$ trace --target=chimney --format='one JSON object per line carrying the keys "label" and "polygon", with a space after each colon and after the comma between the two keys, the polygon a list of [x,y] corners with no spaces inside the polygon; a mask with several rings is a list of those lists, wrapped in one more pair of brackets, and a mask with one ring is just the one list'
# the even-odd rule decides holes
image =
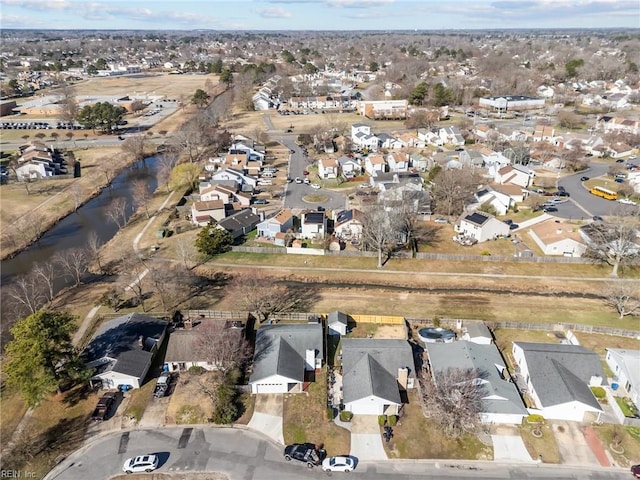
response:
{"label": "chimney", "polygon": [[403,390],[407,390],[408,378],[408,368],[404,367],[400,367],[398,370],[398,375],[397,380]]}
{"label": "chimney", "polygon": [[138,338],[138,344],[141,348],[142,347],[144,346],[144,338],[141,334]]}
{"label": "chimney", "polygon": [[561,235],[563,230],[560,228],[559,227],[556,231],[557,236],[558,235]]}

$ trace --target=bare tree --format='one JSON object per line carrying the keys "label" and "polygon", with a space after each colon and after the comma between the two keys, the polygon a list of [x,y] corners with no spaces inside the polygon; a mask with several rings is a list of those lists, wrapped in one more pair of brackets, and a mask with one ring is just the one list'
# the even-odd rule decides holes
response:
{"label": "bare tree", "polygon": [[250,274],[235,275],[229,285],[229,290],[238,301],[239,305],[246,310],[254,313],[263,321],[268,320],[270,316],[277,313],[293,311],[301,307],[305,301],[303,292],[289,287],[264,274],[262,270],[255,270]]}
{"label": "bare tree", "polygon": [[186,269],[190,268],[190,262],[192,262],[196,255],[195,247],[192,241],[189,241],[185,236],[181,236],[176,239],[175,243],[176,253],[179,259],[183,264]]}
{"label": "bare tree", "polygon": [[607,222],[593,222],[587,229],[588,241],[585,257],[590,258],[597,262],[612,266],[611,276],[617,277],[620,267],[635,265],[640,258],[640,250],[637,244],[636,231],[640,226],[640,208],[635,208],[630,214],[620,211],[609,217]]}
{"label": "bare tree", "polygon": [[473,196],[480,181],[477,174],[470,170],[444,169],[437,174],[432,183],[431,190],[432,199],[435,203],[435,211],[444,215],[457,215],[463,212],[465,205]]}
{"label": "bare tree", "polygon": [[102,243],[96,232],[92,231],[89,235],[87,242],[87,254],[89,262],[96,262],[100,273],[104,270],[101,262],[102,258],[101,247],[102,247]]}
{"label": "bare tree", "polygon": [[636,281],[622,282],[619,281],[614,283],[607,288],[605,300],[606,304],[614,308],[621,319],[625,316],[640,316],[640,282]]}
{"label": "bare tree", "polygon": [[44,294],[39,280],[34,273],[17,277],[7,289],[6,294],[12,303],[18,316],[30,315],[38,311],[46,303],[46,298]]}
{"label": "bare tree", "polygon": [[130,136],[122,143],[121,148],[123,152],[131,156],[136,161],[144,159],[146,157],[147,139],[146,135],[141,134],[137,134],[139,135]]}
{"label": "bare tree", "polygon": [[129,283],[124,286],[124,292],[131,291],[138,304],[142,307],[143,311],[146,311],[146,306],[145,302],[146,296],[145,286],[146,282],[145,281],[148,271],[147,266],[143,259],[133,252],[131,252],[122,259],[121,268],[123,272],[123,277]]}
{"label": "bare tree", "polygon": [[145,181],[141,179],[138,179],[133,182],[132,187],[132,191],[134,199],[134,202],[137,207],[143,207],[145,212],[146,218],[149,219],[150,217],[149,207],[148,203],[152,196]]}
{"label": "bare tree", "polygon": [[167,191],[167,193],[170,189],[170,184],[171,174],[178,161],[178,153],[172,148],[168,149],[160,155],[158,159],[159,167],[158,175],[159,177],[159,183],[164,183]]}
{"label": "bare tree", "polygon": [[99,162],[99,167],[100,171],[104,174],[106,183],[110,185],[116,175],[116,170],[111,164],[111,159],[107,157],[102,157]]}
{"label": "bare tree", "polygon": [[197,279],[191,270],[180,265],[171,266],[163,262],[156,261],[151,263],[147,262],[148,273],[147,277],[151,284],[160,301],[163,311],[169,312],[178,308],[182,302],[186,301],[189,297],[195,284]]}
{"label": "bare tree", "polygon": [[55,262],[61,267],[65,275],[71,278],[74,282],[74,287],[81,283],[83,274],[87,271],[87,258],[86,251],[82,248],[77,247],[75,248],[71,248],[62,252],[58,253],[53,257]]}
{"label": "bare tree", "polygon": [[398,238],[398,227],[395,222],[396,217],[388,212],[380,204],[376,206],[364,211],[362,221],[363,225],[362,238],[366,247],[377,251],[377,268],[383,268],[383,254],[392,251],[392,247]]}
{"label": "bare tree", "polygon": [[249,344],[243,335],[242,329],[232,328],[228,328],[225,322],[221,321],[206,320],[198,326],[198,339],[195,345],[194,350],[196,357],[204,360],[216,366],[216,368],[224,372],[242,365],[251,355],[251,349]]}
{"label": "bare tree", "polygon": [[38,262],[33,269],[33,274],[41,283],[46,300],[50,303],[54,299],[55,293],[54,287],[55,281],[58,277],[58,266],[55,261],[49,260],[46,261]]}
{"label": "bare tree", "polygon": [[447,436],[458,437],[464,434],[473,432],[478,428],[480,420],[479,416],[483,394],[481,384],[482,374],[474,369],[467,369],[449,368],[443,371],[436,372],[429,378],[422,379],[422,401],[426,414],[443,429]]}
{"label": "bare tree", "polygon": [[123,228],[126,223],[127,219],[126,210],[126,201],[123,197],[114,199],[106,210],[107,217],[111,219],[119,228]]}
{"label": "bare tree", "polygon": [[73,124],[77,120],[79,112],[79,108],[76,96],[75,88],[68,84],[64,84],[59,90],[60,96],[58,100],[58,104],[60,108],[60,120],[64,122]]}

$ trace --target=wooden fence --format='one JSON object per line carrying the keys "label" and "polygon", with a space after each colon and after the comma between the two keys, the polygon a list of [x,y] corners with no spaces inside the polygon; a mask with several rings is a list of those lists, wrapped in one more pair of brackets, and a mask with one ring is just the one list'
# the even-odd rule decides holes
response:
{"label": "wooden fence", "polygon": [[405,321],[405,318],[400,316],[371,315],[363,315],[356,314],[352,315],[348,315],[357,323],[370,323],[375,324],[398,325],[404,325]]}

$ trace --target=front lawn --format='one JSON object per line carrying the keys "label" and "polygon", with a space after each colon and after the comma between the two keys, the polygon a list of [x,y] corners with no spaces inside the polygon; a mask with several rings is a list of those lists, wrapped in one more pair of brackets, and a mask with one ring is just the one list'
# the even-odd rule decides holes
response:
{"label": "front lawn", "polygon": [[559,449],[554,435],[549,425],[544,425],[540,426],[540,432],[542,436],[538,438],[531,433],[535,427],[534,425],[526,424],[519,427],[520,433],[528,452],[534,460],[539,459],[546,463],[557,464],[561,463],[561,459]]}
{"label": "front lawn", "polygon": [[329,456],[347,454],[350,450],[350,432],[336,425],[333,420],[327,418],[327,372],[325,367],[321,372],[316,374],[315,382],[310,383],[307,393],[285,395],[284,401],[283,424],[283,436],[286,444],[311,442],[317,444],[323,444]]}
{"label": "front lawn", "polygon": [[145,410],[152,398],[156,383],[156,381],[146,381],[148,382],[138,389],[135,389],[128,392],[130,398],[124,413],[127,416],[133,417],[137,423],[139,422],[143,415]]}
{"label": "front lawn", "polygon": [[[622,467],[629,467],[631,463],[636,462],[640,457],[640,427],[625,427],[618,425],[605,424],[600,426],[594,426],[593,428],[605,449],[607,449],[615,462]],[[612,449],[612,444],[615,436],[619,436],[620,445],[615,448],[623,452],[619,454]]]}
{"label": "front lawn", "polygon": [[397,424],[393,429],[394,436],[390,442],[385,444],[385,449],[389,458],[430,459],[457,459],[480,460],[490,460],[494,457],[492,448],[481,443],[477,437],[469,435],[456,439],[449,437],[442,431],[429,419],[425,417],[419,403],[417,391],[412,389],[409,393],[409,403],[404,406],[402,414]]}
{"label": "front lawn", "polygon": [[625,417],[631,417],[631,418],[635,417],[638,412],[634,405],[631,402],[630,398],[615,397],[618,405],[622,411]]}

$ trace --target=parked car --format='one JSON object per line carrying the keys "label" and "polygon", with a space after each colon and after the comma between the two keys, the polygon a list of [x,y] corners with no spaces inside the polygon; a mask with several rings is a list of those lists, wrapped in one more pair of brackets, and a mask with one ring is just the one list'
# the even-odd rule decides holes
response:
{"label": "parked car", "polygon": [[257,205],[264,205],[268,204],[268,200],[259,198],[258,199],[254,199],[253,203]]}
{"label": "parked car", "polygon": [[312,468],[321,464],[326,457],[326,451],[323,449],[317,449],[315,445],[310,443],[305,443],[303,444],[294,444],[286,446],[284,452],[284,457],[286,461],[296,460],[300,462],[306,463],[308,468]]}
{"label": "parked car", "polygon": [[316,210],[319,212],[324,212],[326,210],[324,206],[319,205]]}
{"label": "parked car", "polygon": [[304,178],[303,183],[308,184],[306,185],[310,184],[310,182],[309,178]]}
{"label": "parked car", "polygon": [[352,472],[355,468],[355,462],[352,457],[344,456],[336,456],[327,458],[322,462],[322,470],[328,472]]}
{"label": "parked car", "polygon": [[543,210],[546,213],[557,212],[559,208],[550,206],[548,207],[544,207]]}
{"label": "parked car", "polygon": [[620,184],[623,183],[624,183],[624,178],[621,178],[619,177],[614,179],[615,182]]}
{"label": "parked car", "polygon": [[104,421],[108,415],[110,410],[116,399],[116,392],[107,392],[99,399],[95,409],[91,417],[93,421]]}
{"label": "parked car", "polygon": [[311,184],[311,187],[314,189],[319,189],[322,187],[318,184]]}
{"label": "parked car", "polygon": [[304,170],[303,173],[303,175],[309,175],[309,172],[306,170]]}
{"label": "parked car", "polygon": [[632,466],[631,467],[631,471],[632,475],[636,478],[640,478],[640,465],[634,465]]}
{"label": "parked car", "polygon": [[301,181],[303,180],[298,177],[295,178],[295,182],[296,184],[300,184],[304,183]]}
{"label": "parked car", "polygon": [[514,230],[519,228],[519,224],[514,223],[510,223],[512,224],[509,224],[509,228],[510,230]]}
{"label": "parked car", "polygon": [[439,217],[434,220],[435,223],[444,224],[449,223],[447,219],[442,217]]}
{"label": "parked car", "polygon": [[618,163],[622,163],[626,160],[619,158],[618,160],[617,158],[615,162]]}
{"label": "parked car", "polygon": [[504,219],[503,222],[508,225],[512,225],[513,224],[513,220],[509,219]]}
{"label": "parked car", "polygon": [[584,182],[589,180],[589,177],[587,176],[582,176],[580,179],[580,181]]}
{"label": "parked car", "polygon": [[593,221],[603,221],[603,218],[600,216],[597,215],[593,216]]}
{"label": "parked car", "polygon": [[158,468],[159,460],[157,456],[149,454],[130,458],[125,461],[123,467],[123,471],[128,474],[135,473],[147,472],[151,472]]}

